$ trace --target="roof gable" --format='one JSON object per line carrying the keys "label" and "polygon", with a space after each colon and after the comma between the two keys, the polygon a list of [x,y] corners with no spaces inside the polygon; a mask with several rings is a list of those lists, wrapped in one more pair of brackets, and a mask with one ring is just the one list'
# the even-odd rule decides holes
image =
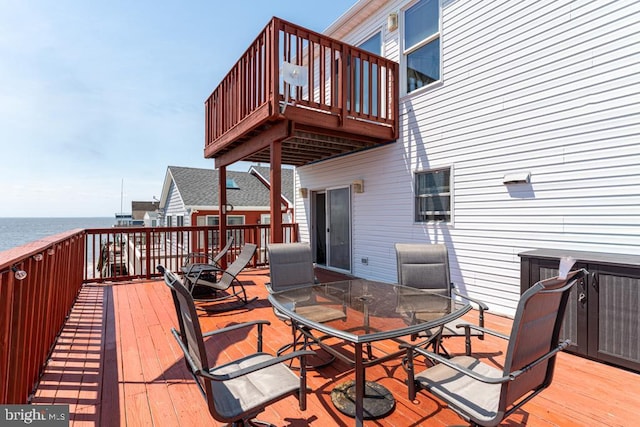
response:
{"label": "roof gable", "polygon": [[[217,207],[219,199],[219,171],[215,169],[208,169],[185,167],[169,166],[167,176],[171,180],[165,180],[165,188],[173,182],[186,207]],[[227,188],[227,201],[236,208],[247,207],[263,207],[268,208],[270,204],[269,188],[253,173],[237,171],[226,171],[227,180],[232,180],[237,184],[237,188]],[[288,193],[293,196],[293,177],[292,173],[286,177],[292,183],[286,187],[291,187]],[[283,194],[286,188],[283,184]],[[169,190],[163,190],[163,195]],[[285,178],[283,172],[283,183]]]}

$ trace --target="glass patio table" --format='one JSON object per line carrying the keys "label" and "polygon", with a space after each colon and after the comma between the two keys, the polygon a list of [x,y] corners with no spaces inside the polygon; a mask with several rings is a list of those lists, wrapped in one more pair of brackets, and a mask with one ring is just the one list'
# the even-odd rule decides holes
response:
{"label": "glass patio table", "polygon": [[[338,410],[355,418],[357,427],[363,425],[363,420],[382,417],[394,408],[395,402],[390,392],[378,383],[366,381],[365,368],[400,356],[406,352],[400,349],[396,351],[374,355],[371,344],[377,341],[390,340],[402,343],[419,333],[430,329],[435,330],[434,339],[439,339],[437,330],[445,324],[462,316],[471,309],[471,304],[455,301],[440,291],[419,289],[362,279],[356,279],[297,287],[270,294],[268,299],[275,308],[290,318],[297,330],[305,336],[306,341],[315,343],[329,353],[352,365],[355,371],[355,380],[338,385],[332,392],[332,401]],[[323,323],[315,322],[306,317],[324,307],[343,310],[345,314],[343,318]],[[335,337],[353,346],[353,355],[334,349],[327,340]]]}

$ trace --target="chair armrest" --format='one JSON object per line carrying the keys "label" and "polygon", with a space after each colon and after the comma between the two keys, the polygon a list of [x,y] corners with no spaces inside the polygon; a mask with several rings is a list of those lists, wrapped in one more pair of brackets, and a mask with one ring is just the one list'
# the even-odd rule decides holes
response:
{"label": "chair armrest", "polygon": [[557,347],[553,349],[549,352],[537,359],[533,362],[521,369],[510,373],[511,379],[515,379],[519,376],[533,368],[537,365],[556,355],[559,352],[563,350],[568,347],[571,341],[568,339],[559,343]]}
{"label": "chair armrest", "polygon": [[469,369],[454,363],[448,359],[435,353],[426,350],[409,344],[401,344],[399,348],[406,348],[408,357],[414,357],[409,353],[417,353],[427,358],[438,362],[451,368],[480,382],[491,384],[498,384],[513,380],[512,376],[491,377],[487,377],[479,374]]}
{"label": "chair armrest", "polygon": [[223,375],[215,375],[210,373],[210,372],[197,369],[194,371],[196,375],[199,375],[214,381],[225,381],[240,377],[265,368],[285,362],[292,359],[304,357],[317,354],[313,351],[307,350],[301,350],[290,353],[285,356],[280,356],[230,373]]}
{"label": "chair armrest", "polygon": [[[194,374],[206,376],[211,379],[219,381],[239,376],[242,371],[244,375],[253,371],[255,367],[263,365],[268,366],[297,357],[302,358],[308,354],[312,355],[316,352],[306,350],[302,350],[291,353],[285,356],[278,357],[278,362],[274,360],[255,365],[226,376],[215,376],[222,379],[215,378],[209,373],[204,371],[197,366],[192,357],[188,349],[184,343],[182,335],[173,327],[171,331],[179,345],[188,364]],[[257,353],[262,353],[262,325],[271,323],[265,320],[255,320],[257,321],[248,322],[231,326],[207,333],[203,336],[212,336],[221,333],[257,325],[259,330],[258,335],[258,349]]]}
{"label": "chair armrest", "polygon": [[188,253],[184,259],[184,265],[190,264],[189,263],[190,259],[193,258],[200,259],[205,258],[213,262],[213,257],[209,254],[202,252],[190,252],[192,253]]}
{"label": "chair armrest", "polygon": [[452,293],[460,297],[478,305],[478,308],[481,313],[486,310],[490,310],[486,303],[483,302],[479,300],[468,296],[459,292],[456,287],[452,282]]}
{"label": "chair armrest", "polygon": [[239,329],[245,328],[252,327],[256,325],[270,325],[271,323],[266,320],[255,320],[253,321],[245,322],[228,326],[223,328],[211,331],[204,333],[203,331],[203,337],[209,337]]}
{"label": "chair armrest", "polygon": [[489,335],[495,336],[501,338],[505,340],[509,340],[509,336],[489,329],[477,325],[466,323],[461,323],[463,324],[458,324],[457,323],[456,328],[465,328],[465,330],[470,329],[478,330]]}

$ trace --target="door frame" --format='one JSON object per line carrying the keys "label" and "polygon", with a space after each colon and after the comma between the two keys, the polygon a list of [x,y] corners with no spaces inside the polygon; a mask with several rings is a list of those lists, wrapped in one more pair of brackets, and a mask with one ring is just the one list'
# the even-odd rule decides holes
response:
{"label": "door frame", "polygon": [[[353,255],[352,257],[353,243],[352,210],[352,193],[350,184],[328,187],[324,189],[312,190],[310,200],[311,210],[310,238],[313,251],[314,262],[330,270],[347,273],[351,273],[353,268]],[[331,232],[329,226],[330,220],[329,203],[331,190],[341,190],[346,189],[348,193],[348,240],[348,258],[349,268],[345,269],[329,265],[330,259],[330,244]],[[325,262],[322,264],[318,262],[317,249],[318,251],[318,238],[316,229],[317,219],[317,195],[324,194],[324,213],[325,217],[324,221],[326,233],[324,238],[325,252]]]}

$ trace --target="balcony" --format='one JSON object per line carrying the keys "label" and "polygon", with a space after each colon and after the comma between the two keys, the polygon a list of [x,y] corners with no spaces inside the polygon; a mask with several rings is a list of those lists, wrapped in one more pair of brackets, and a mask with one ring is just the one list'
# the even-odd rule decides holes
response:
{"label": "balcony", "polygon": [[215,158],[217,167],[222,167],[240,160],[269,163],[271,159],[270,146],[275,141],[282,143],[282,163],[298,166],[395,141],[398,134],[398,64],[358,48],[277,18],[273,18],[205,102],[205,158]]}
{"label": "balcony", "polygon": [[[96,242],[137,241],[140,246],[154,240],[174,242],[181,238],[182,245],[165,245],[164,259],[152,258],[153,262],[170,263],[182,256],[177,248],[189,249],[194,246],[206,250],[208,243],[217,238],[214,231],[193,227],[174,227],[169,229],[122,229],[76,230],[0,253],[0,403],[69,404],[71,425],[215,425],[196,386],[187,372],[181,353],[169,330],[177,325],[170,294],[155,272],[133,270],[106,277],[93,277]],[[640,378],[638,374],[561,352],[552,386],[515,413],[501,425],[554,426],[579,425],[619,426],[635,424],[640,403]],[[353,377],[353,369],[337,360],[332,365],[309,373],[310,392],[307,411],[301,412],[289,399],[274,405],[260,417],[279,425],[352,425],[353,421],[336,410],[331,403],[330,393],[335,384]],[[423,393],[416,402],[407,401],[406,376],[398,359],[367,369],[367,379],[378,381],[391,390],[396,400],[396,407],[390,415],[376,421],[366,421],[366,425],[443,425],[460,424],[461,420],[437,400]],[[203,314],[200,319],[206,330],[260,317],[271,321],[265,344],[267,351],[273,352],[292,338],[290,328],[276,318],[266,299],[265,282],[269,281],[268,270],[258,256],[251,267],[240,275],[250,296],[259,298],[244,309],[218,314]],[[221,362],[250,351],[255,342],[238,336],[241,345],[230,341],[218,342],[211,348]],[[504,355],[497,339],[488,336],[484,341],[474,341],[474,351],[489,360],[499,362]],[[260,241],[261,228],[245,226],[238,228],[236,239]],[[489,327],[504,332],[509,331],[511,320],[490,314],[486,320]],[[336,273],[318,269],[317,276],[323,282],[340,279]],[[463,343],[451,340],[446,347],[453,352],[464,352]],[[396,349],[397,343],[383,343],[374,351]],[[16,279],[16,271],[25,271],[28,275],[21,280]]]}

